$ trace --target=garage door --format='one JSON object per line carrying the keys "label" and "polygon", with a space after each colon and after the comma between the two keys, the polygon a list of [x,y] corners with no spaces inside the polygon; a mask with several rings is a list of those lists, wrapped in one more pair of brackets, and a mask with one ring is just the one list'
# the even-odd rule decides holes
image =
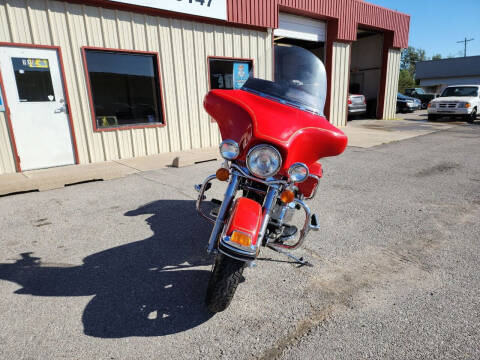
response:
{"label": "garage door", "polygon": [[325,42],[326,38],[326,22],[300,16],[282,13],[279,13],[279,28],[274,31],[274,36],[284,37],[317,42]]}

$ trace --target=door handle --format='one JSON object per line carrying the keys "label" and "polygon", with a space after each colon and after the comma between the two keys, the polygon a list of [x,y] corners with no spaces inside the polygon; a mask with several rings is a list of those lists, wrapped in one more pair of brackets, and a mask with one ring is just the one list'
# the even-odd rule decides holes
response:
{"label": "door handle", "polygon": [[56,114],[64,112],[67,113],[67,111],[66,106],[62,106],[58,108],[54,111]]}

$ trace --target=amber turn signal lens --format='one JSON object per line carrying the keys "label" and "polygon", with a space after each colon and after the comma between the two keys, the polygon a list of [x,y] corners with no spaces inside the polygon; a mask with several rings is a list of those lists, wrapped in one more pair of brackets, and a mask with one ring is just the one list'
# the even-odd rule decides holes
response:
{"label": "amber turn signal lens", "polygon": [[465,108],[468,108],[466,109],[470,108],[471,104],[470,106],[470,103],[466,103],[465,106]]}
{"label": "amber turn signal lens", "polygon": [[295,198],[295,195],[293,191],[287,189],[282,192],[280,196],[280,199],[282,202],[287,204],[293,202]]}
{"label": "amber turn signal lens", "polygon": [[219,168],[216,172],[216,178],[221,181],[227,181],[229,178],[230,173],[228,169],[221,167],[223,168]]}
{"label": "amber turn signal lens", "polygon": [[248,235],[240,232],[234,231],[231,236],[230,240],[242,246],[246,247],[250,247],[252,243],[252,238]]}

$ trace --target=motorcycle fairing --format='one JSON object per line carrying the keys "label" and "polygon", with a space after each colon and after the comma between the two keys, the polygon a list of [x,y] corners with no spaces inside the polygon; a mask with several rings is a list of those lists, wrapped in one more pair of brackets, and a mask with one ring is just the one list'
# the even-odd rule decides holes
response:
{"label": "motorcycle fairing", "polygon": [[246,150],[258,143],[269,143],[277,147],[284,157],[281,172],[285,172],[294,162],[303,162],[309,166],[321,158],[339,155],[345,150],[348,139],[344,133],[328,122],[325,118],[243,90],[212,90],[206,96],[204,102],[205,110],[217,121],[223,139],[232,139],[240,145],[241,154],[238,160],[244,160],[246,156]]}

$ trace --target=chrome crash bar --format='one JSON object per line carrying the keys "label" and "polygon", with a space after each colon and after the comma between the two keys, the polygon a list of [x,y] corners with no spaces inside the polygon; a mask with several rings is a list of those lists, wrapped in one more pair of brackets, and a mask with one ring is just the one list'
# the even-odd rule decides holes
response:
{"label": "chrome crash bar", "polygon": [[304,202],[299,199],[295,199],[294,202],[302,207],[306,214],[305,219],[304,225],[300,233],[299,239],[296,243],[292,245],[269,242],[267,246],[272,248],[283,249],[294,250],[302,246],[308,233],[312,230],[314,231],[318,231],[320,227],[319,226],[315,215],[312,216],[311,212],[308,206]]}

